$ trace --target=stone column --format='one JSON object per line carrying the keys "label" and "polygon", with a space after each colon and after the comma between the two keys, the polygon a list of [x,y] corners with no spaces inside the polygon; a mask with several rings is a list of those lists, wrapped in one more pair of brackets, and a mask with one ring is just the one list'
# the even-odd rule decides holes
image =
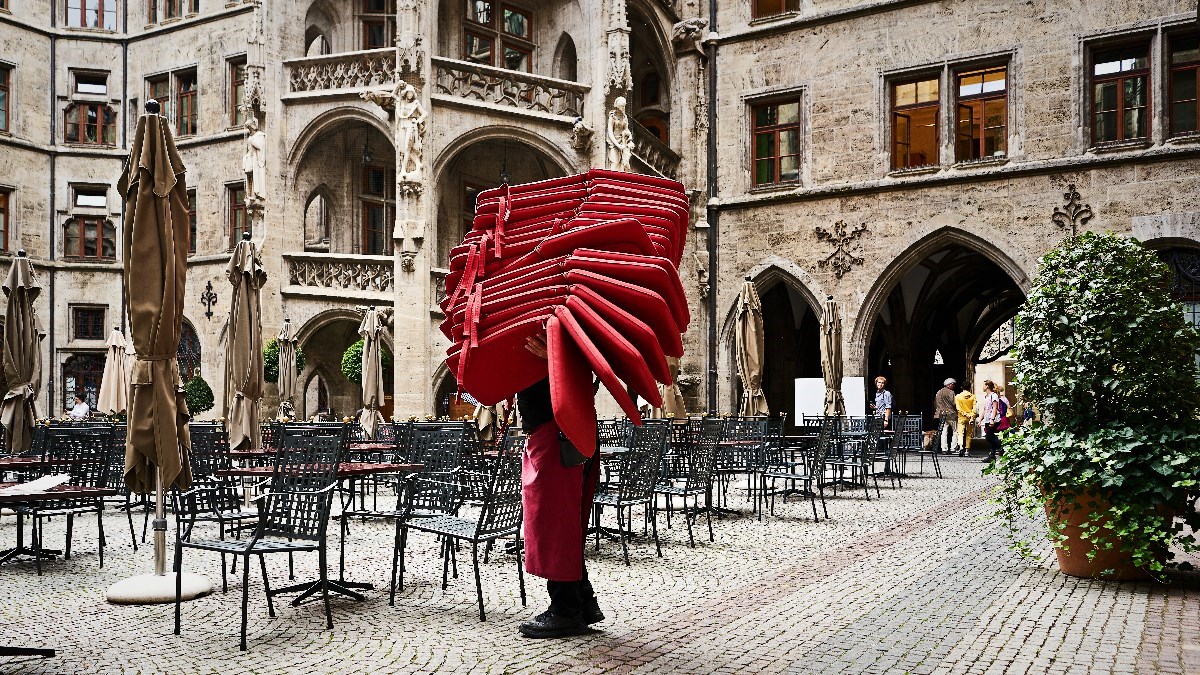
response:
{"label": "stone column", "polygon": [[393,91],[393,135],[396,152],[396,218],[393,236],[395,274],[393,379],[394,385],[393,411],[396,416],[423,415],[433,412],[431,358],[431,252],[425,244],[425,233],[431,210],[429,199],[433,177],[425,164],[424,148],[428,134],[430,103],[430,55],[424,47],[427,37],[432,35],[431,12],[423,10],[424,4],[414,0],[399,0],[397,8],[397,50],[396,87]]}

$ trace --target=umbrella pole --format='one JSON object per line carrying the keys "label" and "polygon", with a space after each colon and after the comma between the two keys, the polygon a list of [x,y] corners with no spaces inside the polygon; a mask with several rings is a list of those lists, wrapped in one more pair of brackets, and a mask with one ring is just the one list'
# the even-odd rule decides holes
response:
{"label": "umbrella pole", "polygon": [[[160,467],[155,466],[154,566],[154,573],[127,578],[110,586],[107,591],[107,601],[114,604],[138,605],[171,603],[175,601],[176,591],[176,573],[166,573],[166,537],[167,523],[165,515],[165,488]],[[184,601],[191,600],[210,594],[212,589],[211,581],[204,576],[181,572],[180,589],[180,599]]]}
{"label": "umbrella pole", "polygon": [[154,575],[160,577],[165,576],[165,545],[166,525],[162,471],[161,467],[156,466],[155,472],[156,488],[155,518],[153,523],[154,535]]}

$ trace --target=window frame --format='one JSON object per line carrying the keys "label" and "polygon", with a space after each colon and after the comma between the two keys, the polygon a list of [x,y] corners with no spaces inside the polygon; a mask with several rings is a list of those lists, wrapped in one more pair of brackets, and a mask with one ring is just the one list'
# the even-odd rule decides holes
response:
{"label": "window frame", "polygon": [[[751,21],[791,15],[799,12],[801,7],[800,0],[779,0],[782,8],[778,11],[770,12],[764,12],[759,9],[760,3],[764,0],[751,0]],[[789,8],[789,4],[795,5]]]}
{"label": "window frame", "polygon": [[[383,164],[369,164],[362,167],[362,181],[359,196],[361,222],[360,227],[360,239],[361,253],[367,255],[390,255],[392,247],[391,235],[388,231],[388,223],[394,222],[396,205],[395,198],[395,177],[393,168]],[[369,174],[374,171],[382,172],[383,184],[383,193],[369,192],[370,181]],[[378,229],[370,228],[368,210],[381,209],[383,216],[382,227]],[[378,233],[382,244],[382,250],[375,252],[369,246],[371,233]]]}
{"label": "window frame", "polygon": [[[942,162],[941,156],[943,103],[942,98],[944,90],[942,74],[945,70],[945,66],[937,71],[898,77],[887,80],[888,118],[890,125],[888,138],[889,142],[890,172],[926,169],[941,166]],[[906,112],[933,108],[935,124],[934,157],[922,164],[911,164],[897,165],[898,132],[899,130],[898,117],[903,116],[907,117]],[[897,87],[909,84],[917,84],[933,80],[938,86],[938,92],[933,102],[916,101],[910,104],[897,105]],[[906,155],[911,155],[911,125],[909,125],[908,138],[906,144]]]}
{"label": "window frame", "polygon": [[197,207],[197,192],[196,188],[187,189],[189,232],[189,245],[188,250],[189,254],[193,254],[197,253],[198,226]]}
{"label": "window frame", "polygon": [[[1092,147],[1099,147],[1137,142],[1150,142],[1153,137],[1154,96],[1152,75],[1155,67],[1152,38],[1145,37],[1139,40],[1116,43],[1092,45],[1088,54],[1087,71],[1087,116]],[[1118,138],[1107,140],[1097,139],[1096,108],[1096,85],[1116,81],[1117,85],[1116,129]],[[1144,135],[1132,138],[1125,138],[1125,121],[1127,110],[1124,101],[1125,93],[1124,80],[1144,77],[1145,103],[1144,108],[1145,130]],[[1095,64],[1103,62],[1096,56],[1114,52],[1129,51],[1134,49],[1141,49],[1145,55],[1146,65],[1140,69],[1097,76],[1095,72]]]}
{"label": "window frame", "polygon": [[[93,341],[105,339],[104,327],[107,319],[107,305],[102,305],[70,304],[71,340],[80,340]],[[85,335],[81,334],[81,314],[95,312],[99,314],[86,320],[90,328],[95,328],[95,332]]]}
{"label": "window frame", "polygon": [[[528,67],[526,71],[515,70],[511,72],[524,72],[533,74],[538,44],[534,41],[536,23],[534,10],[513,3],[494,0],[486,0],[491,6],[491,14],[487,23],[476,21],[470,18],[468,13],[464,13],[461,30],[462,40],[462,60],[507,70],[504,57],[506,48],[526,54]],[[491,41],[491,52],[489,62],[485,64],[471,58],[467,49],[469,35]],[[505,10],[519,14],[525,18],[528,37],[521,37],[506,31],[503,25]],[[475,0],[465,0],[469,3]]]}
{"label": "window frame", "polygon": [[11,84],[13,67],[5,63],[0,63],[0,104],[0,132],[10,132],[11,122],[11,101],[12,89]]}
{"label": "window frame", "polygon": [[[242,233],[250,231],[251,225],[248,220],[248,215],[245,200],[245,186],[242,182],[227,185],[228,215],[229,251],[233,250],[242,237]],[[240,228],[238,223],[239,217],[241,221]]]}
{"label": "window frame", "polygon": [[[761,188],[775,186],[787,186],[800,184],[803,173],[803,154],[805,117],[803,92],[792,92],[787,95],[783,95],[749,101],[750,184],[752,188]],[[785,156],[794,156],[779,154],[779,140],[780,132],[796,131],[796,159],[797,175],[796,179],[781,180],[780,160]],[[760,126],[757,123],[758,111],[763,108],[772,106],[777,107],[793,103],[797,106],[797,117],[795,122]],[[773,153],[770,157],[772,165],[771,181],[758,182],[757,164],[764,158],[757,157],[757,136],[771,132],[774,141]]]}
{"label": "window frame", "polygon": [[[72,91],[75,96],[107,98],[108,94],[108,81],[110,73],[106,71],[93,71],[87,70],[83,71],[73,70],[72,74],[74,82]],[[104,91],[100,92],[89,92],[80,90],[81,83],[81,79],[87,80],[91,78],[103,80]]]}
{"label": "window frame", "polygon": [[[73,184],[71,187],[72,192],[71,197],[71,203],[73,208],[82,209],[97,209],[102,211],[107,209],[108,188],[106,186],[85,184]],[[97,196],[102,197],[106,202],[102,205],[79,204],[80,196]]]}
{"label": "window frame", "polygon": [[[362,50],[394,48],[396,43],[396,4],[395,0],[381,0],[386,8],[382,11],[375,10],[369,7],[370,0],[359,0],[357,16],[359,24],[360,47]],[[369,39],[369,27],[382,25],[385,37],[385,44],[371,46]]]}
{"label": "window frame", "polygon": [[228,59],[229,96],[228,101],[231,127],[236,128],[244,125],[245,121],[244,111],[246,87],[247,59],[243,56]]}
{"label": "window frame", "polygon": [[11,210],[12,196],[11,190],[0,188],[0,251],[9,251],[10,229],[10,221],[9,214]]}
{"label": "window frame", "polygon": [[[68,408],[75,395],[79,394],[94,412],[97,408],[99,389],[102,383],[104,359],[104,352],[74,352],[67,355],[61,363],[60,370],[64,407]],[[71,374],[77,389],[68,390],[68,368],[72,368]]]}
{"label": "window frame", "polygon": [[[115,227],[106,215],[93,215],[77,214],[67,219],[63,226],[63,258],[80,261],[112,261],[116,259],[116,234]],[[86,251],[88,243],[87,228],[89,224],[96,226],[95,245],[96,255],[87,255]],[[68,250],[68,237],[67,233],[72,228],[76,229],[75,236],[79,247],[74,251]],[[110,231],[112,235],[111,239],[113,255],[105,255],[105,235]]]}
{"label": "window frame", "polygon": [[[115,113],[110,106],[102,102],[80,100],[82,101],[71,101],[64,110],[63,138],[65,143],[77,145],[102,146],[115,146],[117,141],[116,134],[118,124]],[[87,122],[86,112],[93,109],[96,113],[96,141],[87,140],[86,129],[90,126]],[[76,133],[74,140],[68,136],[72,123],[75,127]],[[106,133],[111,133],[111,140],[105,140]],[[75,117],[74,123],[71,119],[73,112]]]}
{"label": "window frame", "polygon": [[[1164,58],[1166,65],[1166,76],[1167,80],[1164,88],[1166,92],[1165,110],[1166,118],[1166,138],[1170,139],[1191,137],[1200,135],[1200,56],[1191,61],[1175,64],[1172,57],[1174,44],[1177,40],[1195,40],[1200,48],[1200,34],[1192,32],[1167,34]],[[1174,132],[1175,115],[1174,110],[1176,102],[1174,93],[1175,85],[1175,72],[1193,71],[1193,78],[1195,83],[1194,98],[1187,100],[1193,103],[1196,110],[1192,121],[1195,128],[1189,131]]]}
{"label": "window frame", "polygon": [[[956,163],[975,162],[1004,159],[1008,158],[1008,145],[1010,128],[1009,85],[1012,70],[1008,62],[994,64],[964,66],[951,70],[953,85],[951,92],[953,99],[953,113],[954,155]],[[986,114],[987,102],[1003,100],[1004,117],[1003,134],[1004,144],[1003,155],[984,155],[981,150],[978,157],[964,157],[960,155],[960,117],[959,113],[963,105],[978,103]],[[1004,88],[998,92],[985,92],[964,96],[960,95],[962,77],[978,73],[985,77],[988,72],[1004,71]],[[987,127],[985,115],[977,125],[972,121],[972,135],[977,129],[980,135],[971,137],[972,143],[985,143]],[[987,84],[985,78],[980,86]]]}
{"label": "window frame", "polygon": [[[173,85],[172,90],[175,97],[175,129],[177,137],[185,137],[198,135],[198,122],[199,118],[198,105],[198,75],[196,69],[180,70],[172,74]],[[191,89],[186,91],[182,88],[188,77],[191,81]],[[185,130],[184,122],[186,118],[188,125]]]}
{"label": "window frame", "polygon": [[[66,0],[64,4],[64,23],[67,28],[97,30],[112,32],[117,32],[117,20],[118,0]],[[89,11],[89,3],[94,3],[95,10],[98,26],[86,25]],[[79,3],[77,9],[70,6],[75,2]]]}

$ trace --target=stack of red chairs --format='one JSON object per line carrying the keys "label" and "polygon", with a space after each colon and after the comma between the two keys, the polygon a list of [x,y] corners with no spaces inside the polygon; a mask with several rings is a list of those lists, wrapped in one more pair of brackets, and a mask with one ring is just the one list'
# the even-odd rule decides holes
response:
{"label": "stack of red chairs", "polygon": [[[635,424],[640,415],[625,386],[658,408],[661,404],[657,383],[672,384],[665,357],[682,355],[681,335],[691,318],[678,270],[688,225],[688,200],[679,182],[631,173],[591,170],[584,174],[488,190],[479,194],[473,226],[460,245],[452,249],[441,330],[454,343],[448,351],[448,366],[463,390],[485,405],[492,405],[549,376],[554,419],[579,450],[590,457],[597,445],[593,377],[597,377]],[[546,333],[548,359],[540,358],[524,348],[528,338]]]}

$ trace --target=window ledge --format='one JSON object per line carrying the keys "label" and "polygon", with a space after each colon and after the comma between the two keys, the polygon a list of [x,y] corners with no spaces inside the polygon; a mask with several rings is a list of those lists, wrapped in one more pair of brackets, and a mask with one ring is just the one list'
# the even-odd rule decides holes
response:
{"label": "window ledge", "polygon": [[752,187],[747,191],[751,194],[780,192],[793,190],[802,187],[802,184],[798,181],[775,183],[759,184]]}
{"label": "window ledge", "polygon": [[62,146],[67,148],[84,150],[95,149],[102,149],[107,150],[116,149],[116,144],[100,143],[82,143],[68,142],[64,141]]}
{"label": "window ledge", "polygon": [[1095,145],[1089,148],[1088,152],[1096,154],[1114,153],[1119,152],[1144,149],[1149,147],[1153,144],[1150,139],[1134,139],[1132,140],[1107,142]]}
{"label": "window ledge", "polygon": [[956,169],[971,169],[1005,165],[1009,162],[1009,158],[1006,154],[1005,156],[996,156],[958,162],[952,166]]}
{"label": "window ledge", "polygon": [[1165,141],[1167,144],[1176,145],[1184,145],[1200,143],[1200,131],[1173,136]]}
{"label": "window ledge", "polygon": [[910,167],[893,170],[888,173],[889,177],[903,178],[904,177],[933,174],[941,171],[943,167],[940,165],[924,165],[922,166]]}
{"label": "window ledge", "polygon": [[65,29],[70,32],[87,33],[106,35],[113,35],[117,33],[116,31],[103,28],[99,28],[76,26],[66,26]]}
{"label": "window ledge", "polygon": [[792,10],[760,17],[752,18],[748,25],[753,26],[763,25],[798,17],[802,14],[799,10]]}

